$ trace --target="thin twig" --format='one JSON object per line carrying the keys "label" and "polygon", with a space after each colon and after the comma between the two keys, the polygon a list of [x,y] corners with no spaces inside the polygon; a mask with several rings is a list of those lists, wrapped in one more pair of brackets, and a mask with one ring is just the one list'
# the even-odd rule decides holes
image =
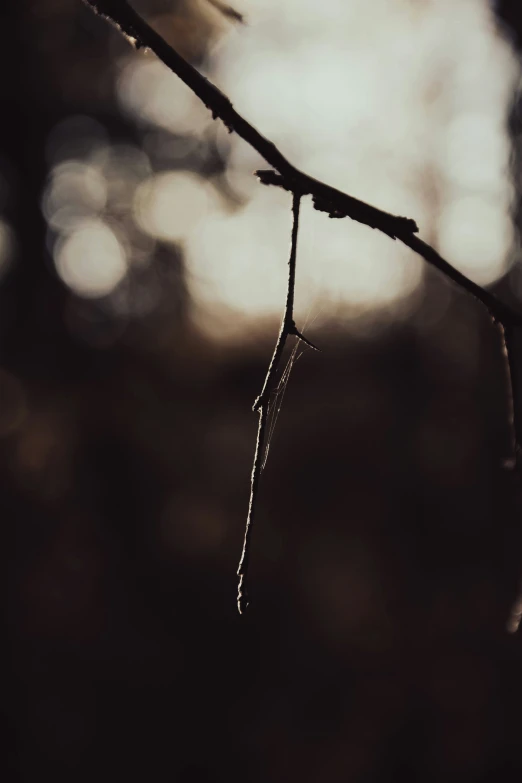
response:
{"label": "thin twig", "polygon": [[248,605],[248,594],[246,584],[250,556],[251,540],[260,476],[262,471],[269,398],[288,337],[293,335],[315,348],[296,328],[293,315],[294,303],[296,266],[301,194],[294,192],[292,207],[293,220],[290,252],[288,266],[288,276],[286,302],[280,329],[272,357],[265,378],[261,392],[254,403],[253,410],[259,414],[259,420],[254,460],[251,477],[251,487],[247,519],[245,528],[243,548],[237,573],[239,578],[237,603],[240,614],[244,612]]}
{"label": "thin twig", "polygon": [[501,333],[503,353],[505,359],[508,393],[508,411],[511,427],[511,448],[512,456],[506,463],[506,467],[517,468],[520,475],[521,469],[522,420],[521,413],[521,403],[519,383],[520,372],[515,359],[517,352],[515,345],[516,326],[512,326],[509,322],[498,324]]}
{"label": "thin twig", "polygon": [[315,348],[297,329],[294,320],[293,315],[295,284],[297,241],[299,226],[300,202],[301,198],[300,194],[294,194],[292,208],[293,220],[287,289],[287,296],[284,313],[277,341],[261,392],[254,404],[253,410],[257,411],[266,404],[273,385],[273,378],[277,371],[285,345],[287,337],[292,334],[298,337],[308,344]]}
{"label": "thin twig", "polygon": [[[397,228],[394,238],[398,239],[451,280],[483,304],[495,321],[512,323],[522,325],[522,316],[485,289],[475,283],[456,269],[430,246],[416,235],[416,231],[405,226]],[[328,213],[330,218],[341,218],[351,216],[347,213],[343,213],[336,202],[323,200],[317,197],[316,192],[310,189],[300,191],[305,195],[309,194],[313,196],[315,208]],[[282,176],[272,170],[259,170],[254,173],[263,184],[276,186],[292,192],[292,185]]]}
{"label": "thin twig", "polygon": [[248,512],[245,528],[242,552],[237,573],[239,578],[238,583],[237,604],[240,615],[244,613],[249,604],[249,598],[246,583],[250,559],[252,530],[262,467],[265,436],[268,413],[268,406],[259,407],[259,418],[254,459],[251,477],[251,485]]}

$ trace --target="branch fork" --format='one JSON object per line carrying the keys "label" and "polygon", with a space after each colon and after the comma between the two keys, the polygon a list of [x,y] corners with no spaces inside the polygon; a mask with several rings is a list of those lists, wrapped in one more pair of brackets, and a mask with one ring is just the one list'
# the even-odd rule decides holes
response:
{"label": "branch fork", "polygon": [[293,302],[295,274],[295,260],[300,200],[303,195],[311,195],[315,208],[336,219],[348,217],[399,240],[483,305],[500,331],[505,350],[508,385],[512,409],[512,427],[513,437],[511,461],[518,471],[522,471],[522,417],[517,414],[518,368],[515,364],[514,344],[518,341],[522,342],[522,315],[487,290],[473,282],[438,254],[436,250],[419,238],[415,220],[385,212],[312,177],[299,170],[281,153],[277,147],[236,111],[230,99],[200,73],[174,49],[134,10],[127,0],[82,0],[97,13],[105,17],[123,32],[136,46],[148,48],[194,92],[211,112],[214,119],[220,119],[229,131],[236,133],[263,157],[272,168],[268,170],[260,170],[255,173],[262,184],[280,187],[292,193],[294,217],[286,307],[278,338],[261,392],[254,404],[254,409],[260,416],[252,474],[250,499],[243,550],[238,570],[239,581],[238,596],[239,611],[243,613],[248,603],[246,584],[252,526],[261,469],[268,410],[268,399],[288,335],[294,335],[312,348],[317,348],[298,331],[293,318]]}

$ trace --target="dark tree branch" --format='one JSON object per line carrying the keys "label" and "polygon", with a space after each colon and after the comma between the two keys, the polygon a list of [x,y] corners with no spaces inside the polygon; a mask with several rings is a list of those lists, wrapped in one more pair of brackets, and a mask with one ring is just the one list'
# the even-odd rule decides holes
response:
{"label": "dark tree branch", "polygon": [[[491,293],[472,281],[456,269],[444,259],[429,245],[415,235],[417,231],[404,227],[397,227],[394,238],[398,239],[419,255],[425,260],[483,304],[495,321],[522,325],[522,316],[511,308],[503,303]],[[301,191],[304,195],[309,194],[313,195],[314,205],[317,210],[327,212],[331,218],[351,217],[339,208],[339,204],[332,201],[322,200],[315,191],[307,189]],[[292,184],[274,170],[259,170],[254,173],[263,184],[277,186],[289,191],[293,190]],[[377,224],[375,228],[381,228]]]}
{"label": "dark tree branch", "polygon": [[501,331],[507,378],[509,414],[511,420],[512,452],[510,463],[513,468],[518,467],[522,473],[521,459],[522,455],[522,430],[521,363],[520,358],[522,354],[521,346],[522,336],[522,330],[518,326],[506,321],[498,324]]}
{"label": "dark tree branch", "polygon": [[229,98],[192,66],[140,17],[126,0],[83,0],[98,13],[106,17],[139,47],[148,47],[196,94],[212,113],[212,117],[221,119],[230,132],[235,132],[251,146],[291,184],[290,189],[306,194],[310,193],[326,204],[357,221],[378,229],[394,239],[400,229],[412,232],[419,230],[413,220],[392,215],[367,204],[313,178],[296,169],[282,154],[272,142],[267,139],[235,110]]}
{"label": "dark tree branch", "polygon": [[289,162],[271,141],[267,139],[235,110],[229,98],[203,76],[161,37],[130,5],[126,0],[84,0],[95,12],[104,16],[115,25],[139,47],[148,47],[196,94],[212,113],[212,117],[221,119],[230,132],[235,132],[262,156],[277,171],[258,171],[257,175],[264,184],[278,185],[292,192],[313,196],[314,207],[336,218],[348,217],[401,241],[482,303],[497,322],[522,325],[522,316],[500,301],[492,294],[476,284],[449,264],[430,246],[414,235],[419,231],[415,221],[409,218],[392,215],[342,192],[300,171]]}
{"label": "dark tree branch", "polygon": [[238,583],[237,604],[239,613],[243,614],[249,604],[249,600],[246,581],[249,567],[253,524],[261,473],[263,465],[263,458],[268,411],[268,405],[259,407],[259,417],[254,458],[251,476],[251,486],[248,511],[244,534],[243,547],[237,573],[239,579]]}
{"label": "dark tree branch", "polygon": [[277,171],[258,171],[257,175],[265,185],[277,185],[295,193],[312,196],[316,208],[336,218],[347,217],[383,232],[393,239],[398,239],[483,304],[494,319],[504,324],[508,323],[522,325],[522,316],[468,278],[448,263],[428,244],[414,235],[419,231],[414,220],[385,212],[305,174],[290,163],[271,141],[267,139],[235,110],[230,100],[211,82],[203,76],[174,49],[124,0],[84,0],[95,12],[104,16],[115,25],[139,47],[143,46],[149,49],[194,92],[211,112],[214,119],[220,118],[231,133],[235,132],[260,154]]}
{"label": "dark tree branch", "polygon": [[[102,15],[118,27],[136,46],[149,48],[194,92],[212,113],[214,119],[220,118],[230,132],[235,132],[263,157],[275,170],[256,172],[262,183],[285,188],[294,194],[294,226],[290,267],[294,266],[288,277],[295,275],[295,252],[299,203],[303,195],[311,194],[315,209],[327,212],[331,218],[348,217],[386,234],[393,239],[398,239],[481,303],[487,310],[502,333],[507,361],[507,374],[513,421],[513,464],[520,469],[519,453],[522,442],[522,413],[517,412],[522,406],[516,395],[519,385],[519,351],[513,349],[522,338],[522,316],[490,292],[476,284],[452,266],[429,245],[416,236],[418,229],[414,220],[385,212],[328,185],[302,172],[292,165],[277,147],[237,112],[228,97],[203,76],[142,19],[126,0],[83,0],[97,13]],[[248,603],[245,584],[253,519],[261,469],[267,419],[268,399],[287,336],[293,334],[310,344],[297,330],[293,321],[293,283],[290,291],[290,279],[286,310],[278,339],[262,390],[254,405],[260,417],[252,475],[250,502],[243,551],[238,571],[239,579],[238,605],[241,613]]]}
{"label": "dark tree branch", "polygon": [[292,210],[293,214],[293,222],[289,263],[289,273],[287,287],[287,296],[284,313],[279,334],[274,351],[261,392],[254,404],[253,408],[255,412],[267,403],[272,388],[274,376],[277,372],[288,335],[295,335],[312,347],[316,348],[297,330],[293,315],[295,288],[296,260],[301,195],[294,193]]}
{"label": "dark tree branch", "polygon": [[294,304],[297,249],[301,195],[294,192],[292,208],[293,220],[290,251],[286,303],[279,333],[274,350],[261,391],[254,404],[253,410],[259,414],[259,420],[254,460],[251,478],[251,488],[247,520],[245,530],[243,548],[237,573],[239,578],[237,603],[239,612],[243,614],[248,604],[248,593],[246,587],[246,583],[249,561],[252,530],[261,472],[264,464],[263,457],[265,449],[265,437],[269,403],[269,398],[274,386],[274,380],[277,374],[288,336],[294,335],[310,346],[316,348],[299,331],[295,325],[293,312]]}

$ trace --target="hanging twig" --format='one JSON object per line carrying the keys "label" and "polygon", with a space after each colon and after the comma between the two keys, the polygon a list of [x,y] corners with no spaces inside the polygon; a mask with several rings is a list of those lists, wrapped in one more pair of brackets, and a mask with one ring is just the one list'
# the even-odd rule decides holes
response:
{"label": "hanging twig", "polygon": [[247,580],[254,515],[256,510],[257,496],[263,463],[264,450],[269,398],[288,337],[294,335],[311,347],[318,349],[300,333],[295,324],[293,312],[294,304],[297,246],[298,237],[301,194],[294,192],[292,208],[293,220],[290,249],[286,303],[279,333],[274,350],[261,391],[254,404],[253,410],[259,414],[259,420],[254,459],[251,477],[251,487],[247,519],[246,523],[242,553],[237,573],[239,578],[237,600],[239,612],[243,613],[248,605]]}

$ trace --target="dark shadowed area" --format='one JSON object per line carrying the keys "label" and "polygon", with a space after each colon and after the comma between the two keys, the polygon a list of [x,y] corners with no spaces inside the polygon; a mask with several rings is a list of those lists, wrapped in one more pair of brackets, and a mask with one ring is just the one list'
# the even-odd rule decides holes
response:
{"label": "dark shadowed area", "polygon": [[[243,536],[256,425],[251,406],[261,386],[277,331],[277,321],[264,320],[243,340],[216,340],[193,319],[182,243],[152,238],[132,219],[131,196],[150,173],[192,172],[209,181],[232,210],[238,199],[226,182],[227,152],[210,130],[197,139],[140,124],[121,111],[114,92],[114,63],[130,45],[78,0],[20,0],[2,5],[0,167],[0,476],[2,614],[9,659],[2,672],[2,733],[6,741],[0,772],[5,783],[139,781],[193,783],[370,783],[519,781],[522,774],[522,640],[506,630],[519,587],[522,557],[521,495],[518,481],[503,463],[510,450],[505,374],[498,334],[481,308],[430,271],[406,316],[394,320],[381,315],[352,330],[337,318],[309,331],[322,353],[306,351],[292,372],[263,476],[251,563],[251,609],[241,618],[236,610],[236,572]],[[207,67],[207,46],[233,12],[186,0],[141,0],[133,3],[195,65]],[[516,306],[515,266],[496,288]],[[515,106],[512,135],[521,133]]]}

